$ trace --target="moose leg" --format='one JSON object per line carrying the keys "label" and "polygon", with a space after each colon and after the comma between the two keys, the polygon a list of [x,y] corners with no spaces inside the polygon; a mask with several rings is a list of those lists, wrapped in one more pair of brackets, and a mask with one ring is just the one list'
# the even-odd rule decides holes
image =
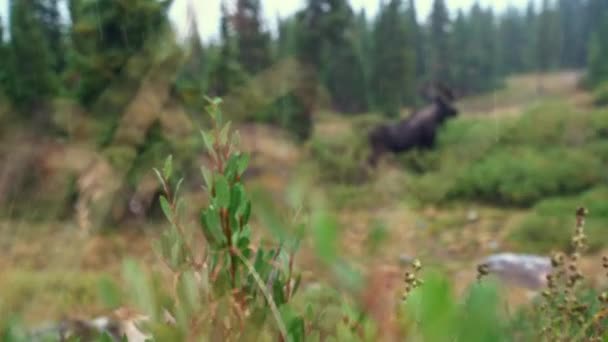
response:
{"label": "moose leg", "polygon": [[376,130],[371,133],[368,138],[370,145],[371,149],[371,153],[368,159],[368,163],[371,167],[375,168],[380,157],[385,150],[382,140],[382,130]]}
{"label": "moose leg", "polygon": [[382,153],[382,150],[380,149],[373,149],[368,159],[368,163],[370,166],[375,168],[377,165],[378,160]]}

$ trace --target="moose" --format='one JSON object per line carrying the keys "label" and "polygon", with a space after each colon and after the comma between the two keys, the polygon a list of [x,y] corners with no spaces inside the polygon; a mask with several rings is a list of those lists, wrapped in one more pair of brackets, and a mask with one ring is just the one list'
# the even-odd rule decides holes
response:
{"label": "moose", "polygon": [[419,148],[428,149],[434,146],[436,133],[439,127],[448,119],[457,115],[460,112],[453,106],[454,96],[453,92],[447,87],[441,84],[435,84],[434,87],[427,86],[423,87],[422,96],[433,103],[413,113],[407,118],[394,123],[385,123],[375,127],[371,130],[368,136],[368,140],[371,147],[371,154],[368,159],[368,163],[373,167],[376,166],[381,155],[387,152],[394,153],[401,153],[414,148]]}

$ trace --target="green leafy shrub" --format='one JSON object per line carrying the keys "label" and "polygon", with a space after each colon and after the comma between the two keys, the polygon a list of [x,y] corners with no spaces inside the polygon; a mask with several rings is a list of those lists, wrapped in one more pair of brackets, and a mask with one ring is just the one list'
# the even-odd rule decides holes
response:
{"label": "green leafy shrub", "polygon": [[[198,331],[206,331],[225,338],[251,335],[263,330],[297,342],[303,339],[304,320],[287,305],[298,289],[300,278],[294,271],[292,259],[299,245],[298,240],[287,240],[270,249],[252,246],[252,227],[249,223],[252,210],[252,203],[241,180],[249,161],[249,156],[237,151],[237,136],[230,133],[230,122],[223,124],[219,105],[221,100],[212,100],[208,110],[214,122],[213,130],[201,132],[205,146],[212,159],[212,164],[201,168],[203,179],[210,196],[208,205],[202,209],[200,217],[205,246],[193,244],[192,233],[187,231],[180,221],[180,216],[185,204],[179,197],[180,180],[172,187],[173,163],[171,158],[167,158],[162,171],[155,170],[165,193],[160,199],[162,209],[171,225],[156,244],[156,249],[173,273],[176,280],[177,293],[167,309],[176,320],[176,334],[182,336],[193,336]],[[195,257],[195,252],[205,248],[206,258],[202,261],[206,268]],[[209,312],[210,304],[225,308],[215,313]],[[266,325],[267,317],[273,317],[277,328]],[[209,320],[202,322],[193,318],[208,314]],[[197,276],[206,280],[201,284],[196,281]]]}
{"label": "green leafy shrub", "polygon": [[523,252],[545,253],[556,249],[563,250],[568,250],[570,246],[570,237],[572,233],[572,225],[568,223],[568,219],[571,215],[572,208],[587,202],[590,214],[587,219],[586,230],[589,237],[589,250],[594,253],[608,244],[608,208],[608,204],[605,199],[608,198],[608,189],[604,186],[586,192],[579,196],[571,197],[547,199],[540,202],[533,207],[532,213],[528,214],[514,231],[510,234],[509,239]]}
{"label": "green leafy shrub", "polygon": [[453,188],[449,191],[452,198],[465,198],[509,205],[528,206],[544,198],[551,196],[573,194],[587,189],[599,183],[603,178],[600,161],[592,155],[573,149],[543,149],[525,148],[501,149],[486,157],[477,163],[469,166],[465,172],[460,173]]}
{"label": "green leafy shrub", "polygon": [[596,88],[593,93],[593,103],[598,106],[604,106],[608,105],[608,82],[604,82],[597,87]]}
{"label": "green leafy shrub", "polygon": [[307,140],[311,136],[313,127],[312,118],[304,114],[305,109],[300,99],[293,93],[289,93],[272,102],[272,104],[254,114],[251,120],[276,125],[290,132],[296,141],[302,142]]}
{"label": "green leafy shrub", "polygon": [[[589,283],[586,276],[580,268],[581,255],[588,251],[590,241],[586,231],[586,220],[588,212],[585,207],[579,207],[576,211],[576,219],[568,251],[552,253],[551,258],[552,271],[546,275],[546,284],[541,298],[537,298],[531,305],[520,312],[513,320],[513,330],[517,332],[518,337],[527,340],[542,340],[555,341],[559,340],[576,341],[601,341],[605,339],[607,326],[606,320],[608,309],[608,291],[601,291],[597,292]],[[608,270],[608,257],[603,256],[602,261],[603,270]]]}
{"label": "green leafy shrub", "polygon": [[367,178],[366,167],[367,150],[363,141],[353,134],[349,134],[345,136],[327,137],[317,137],[310,141],[309,148],[310,157],[315,161],[320,179],[325,182],[343,184],[357,184],[363,182]]}

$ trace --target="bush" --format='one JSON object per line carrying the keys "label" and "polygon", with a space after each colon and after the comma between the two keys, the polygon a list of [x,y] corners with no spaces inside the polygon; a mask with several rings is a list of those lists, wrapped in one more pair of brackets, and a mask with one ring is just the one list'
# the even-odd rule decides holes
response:
{"label": "bush", "polygon": [[296,141],[302,142],[307,140],[311,136],[313,126],[312,117],[306,113],[306,109],[303,103],[293,93],[289,93],[274,101],[267,107],[255,113],[248,119],[256,122],[260,122],[277,125],[286,130],[294,137]]}
{"label": "bush", "polygon": [[453,198],[466,198],[474,200],[481,200],[504,205],[529,206],[544,198],[552,196],[573,194],[587,189],[601,181],[603,177],[601,163],[598,159],[591,155],[575,149],[560,149],[556,148],[543,150],[529,147],[503,148],[476,163],[471,165],[458,176],[454,186],[451,190],[449,196]]}
{"label": "bush", "polygon": [[593,95],[593,103],[598,106],[604,106],[608,105],[608,82],[605,82],[601,84],[594,90]]}
{"label": "bush", "polygon": [[574,229],[572,224],[568,224],[572,215],[572,209],[583,204],[588,205],[589,215],[587,219],[586,230],[589,237],[589,248],[591,252],[597,251],[608,244],[608,205],[605,199],[608,198],[608,188],[603,186],[586,192],[580,196],[548,199],[540,202],[534,206],[532,213],[528,214],[514,231],[510,234],[509,239],[520,250],[525,252],[544,253],[554,250],[568,250],[570,246],[570,237]]}
{"label": "bush", "polygon": [[310,141],[309,148],[309,152],[317,167],[318,175],[322,181],[330,183],[347,184],[357,184],[362,182],[367,178],[366,167],[367,150],[364,141],[353,134],[335,137],[317,137]]}

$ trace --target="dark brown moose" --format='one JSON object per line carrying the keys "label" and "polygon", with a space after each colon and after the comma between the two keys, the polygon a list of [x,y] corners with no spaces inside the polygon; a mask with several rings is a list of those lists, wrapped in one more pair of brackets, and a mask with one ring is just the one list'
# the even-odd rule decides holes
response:
{"label": "dark brown moose", "polygon": [[418,148],[428,149],[434,146],[436,133],[439,128],[446,119],[456,116],[459,112],[453,105],[454,97],[453,92],[443,85],[437,85],[432,88],[428,86],[424,88],[422,94],[428,100],[433,101],[429,105],[413,113],[407,118],[394,123],[385,123],[375,127],[370,132],[368,136],[371,152],[368,162],[372,167],[375,167],[381,155],[387,152],[394,153],[401,153],[411,149]]}

